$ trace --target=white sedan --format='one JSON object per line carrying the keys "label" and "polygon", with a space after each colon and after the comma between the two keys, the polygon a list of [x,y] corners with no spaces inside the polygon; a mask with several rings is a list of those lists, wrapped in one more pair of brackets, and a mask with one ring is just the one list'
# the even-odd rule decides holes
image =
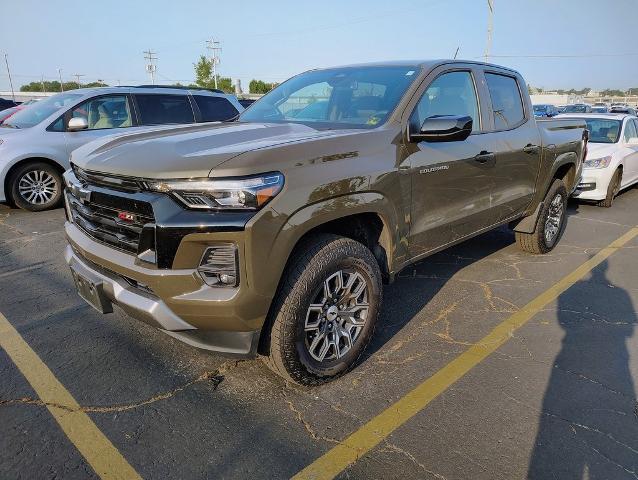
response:
{"label": "white sedan", "polygon": [[628,187],[638,182],[638,118],[632,115],[620,114],[586,114],[584,115],[561,115],[555,118],[580,118],[586,122],[589,133],[589,139],[587,155],[583,167],[582,177],[574,196],[579,199],[596,201],[599,206],[610,207],[619,191]]}

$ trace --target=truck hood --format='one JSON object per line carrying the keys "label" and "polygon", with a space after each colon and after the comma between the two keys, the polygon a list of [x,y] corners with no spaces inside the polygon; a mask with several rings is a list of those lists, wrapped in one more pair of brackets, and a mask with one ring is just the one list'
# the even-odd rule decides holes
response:
{"label": "truck hood", "polygon": [[275,146],[281,144],[334,135],[332,131],[320,131],[304,125],[290,124],[230,123],[226,124],[203,124],[154,128],[134,132],[108,136],[89,143],[75,150],[71,156],[71,161],[79,167],[88,170],[125,176],[148,178],[181,178],[206,177],[213,168],[244,152]]}
{"label": "truck hood", "polygon": [[615,154],[618,150],[618,144],[592,143],[588,143],[587,148],[587,158],[592,159],[599,158]]}

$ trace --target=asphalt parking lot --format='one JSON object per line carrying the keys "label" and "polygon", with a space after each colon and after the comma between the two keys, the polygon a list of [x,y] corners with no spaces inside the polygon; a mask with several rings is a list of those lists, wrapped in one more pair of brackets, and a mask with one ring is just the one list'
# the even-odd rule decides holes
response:
{"label": "asphalt parking lot", "polygon": [[[6,347],[0,350],[0,479],[109,478],[193,478],[326,478],[326,474],[355,479],[417,478],[422,479],[638,478],[638,412],[634,382],[638,377],[638,339],[635,335],[638,299],[638,188],[620,194],[611,210],[572,202],[567,228],[559,246],[548,256],[533,256],[519,251],[508,229],[496,230],[436,255],[402,272],[398,281],[385,289],[384,305],[374,342],[361,363],[343,378],[319,388],[303,389],[283,383],[258,360],[238,361],[191,348],[117,311],[105,317],[95,312],[77,296],[63,257],[62,209],[33,214],[0,206],[0,315],[20,334],[0,325]],[[104,436],[97,442],[59,427],[65,414],[77,413]],[[45,404],[33,388],[34,379],[56,391],[67,391],[78,404]],[[105,465],[98,475],[87,459],[101,456],[104,446]],[[27,349],[42,360],[42,366],[27,355]]]}

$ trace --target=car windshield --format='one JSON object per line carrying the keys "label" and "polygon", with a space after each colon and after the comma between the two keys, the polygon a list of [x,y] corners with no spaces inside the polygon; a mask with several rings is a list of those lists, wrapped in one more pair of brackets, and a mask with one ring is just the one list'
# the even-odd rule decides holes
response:
{"label": "car windshield", "polygon": [[37,102],[19,111],[13,115],[2,124],[2,127],[25,128],[33,127],[59,110],[70,105],[83,95],[79,93],[61,93]]}
{"label": "car windshield", "polygon": [[542,113],[547,111],[547,106],[543,105],[534,105],[533,108],[534,112],[540,112]]}
{"label": "car windshield", "polygon": [[417,67],[411,66],[391,67],[351,67],[313,71],[304,73],[292,78],[265,95],[239,116],[239,122],[301,123],[321,129],[342,128],[373,128],[385,122],[409,86],[418,75]]}
{"label": "car windshield", "polygon": [[585,121],[589,132],[589,143],[615,143],[618,141],[621,128],[621,121],[619,120],[596,118],[580,118]]}
{"label": "car windshield", "polygon": [[586,113],[587,109],[586,105],[570,105],[566,107],[565,106],[564,113]]}
{"label": "car windshield", "polygon": [[609,110],[605,107],[592,107],[592,112],[597,113],[605,113]]}

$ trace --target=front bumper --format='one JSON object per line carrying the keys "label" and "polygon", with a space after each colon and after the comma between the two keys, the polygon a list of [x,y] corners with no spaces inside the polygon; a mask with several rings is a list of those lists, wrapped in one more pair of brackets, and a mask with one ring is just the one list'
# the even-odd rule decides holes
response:
{"label": "front bumper", "polygon": [[596,200],[596,201],[605,199],[610,181],[614,171],[610,166],[606,168],[596,169],[583,169],[582,176],[577,188],[573,195],[576,198],[586,200]]}
{"label": "front bumper", "polygon": [[167,270],[147,267],[136,263],[134,256],[106,246],[88,237],[74,224],[65,222],[65,231],[69,244],[66,249],[65,256],[68,265],[94,282],[100,284],[106,297],[132,317],[156,327],[168,334],[196,347],[224,353],[246,356],[253,355],[256,351],[260,333],[270,301],[245,288],[211,288],[202,281],[195,269],[173,269]]}

